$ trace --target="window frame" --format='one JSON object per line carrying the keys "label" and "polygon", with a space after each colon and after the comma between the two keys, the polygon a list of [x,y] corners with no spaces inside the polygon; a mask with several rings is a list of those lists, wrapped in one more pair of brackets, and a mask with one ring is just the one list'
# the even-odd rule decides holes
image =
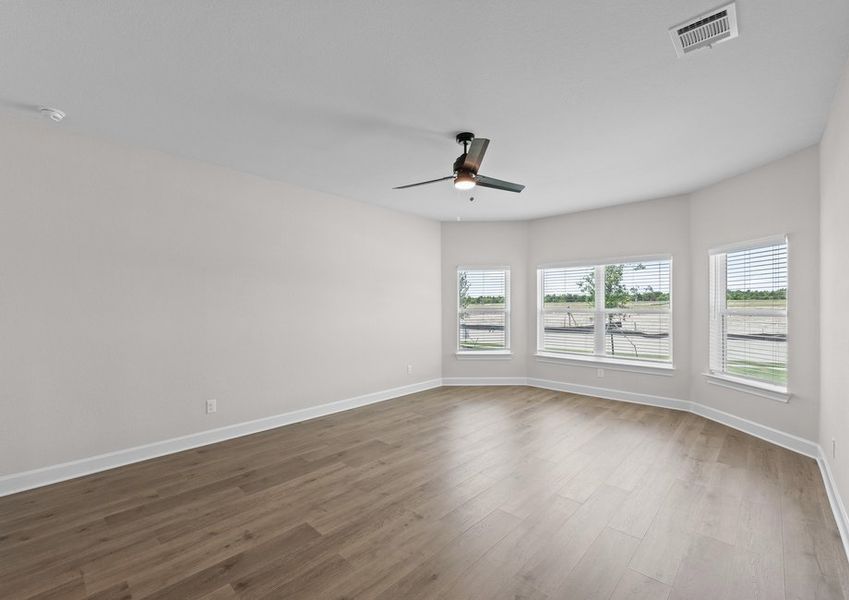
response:
{"label": "window frame", "polygon": [[[459,358],[508,358],[512,357],[511,340],[511,270],[509,265],[458,265],[455,272],[455,355]],[[469,349],[461,347],[461,312],[459,286],[461,273],[470,271],[503,271],[505,276],[504,331],[505,346],[501,348],[485,349]],[[467,311],[493,312],[493,309],[483,309],[466,307]]]}
{"label": "window frame", "polygon": [[[620,370],[649,373],[668,374],[674,370],[674,323],[673,314],[674,262],[672,254],[660,254],[600,259],[545,263],[537,266],[537,304],[536,351],[535,355],[540,362],[556,362],[611,368]],[[669,307],[664,310],[625,310],[605,307],[604,288],[604,280],[605,268],[610,265],[665,261],[669,263]],[[621,313],[656,314],[665,314],[669,316],[669,360],[662,360],[631,358],[623,358],[607,355],[605,345],[607,315]],[[594,268],[595,288],[602,291],[595,294],[595,306],[590,309],[570,309],[569,311],[544,309],[544,270],[559,268]],[[544,348],[544,330],[545,314],[569,312],[593,315],[593,353],[589,354],[558,351]]]}
{"label": "window frame", "polygon": [[[708,293],[709,297],[708,332],[708,368],[704,374],[709,383],[782,402],[788,402],[792,395],[790,391],[790,324],[791,288],[790,284],[791,256],[790,235],[780,234],[763,238],[716,247],[709,250],[709,270]],[[786,354],[785,365],[787,372],[787,378],[784,386],[747,376],[728,372],[726,364],[716,369],[717,354],[721,358],[727,354],[722,350],[727,344],[727,332],[723,326],[715,326],[716,322],[728,316],[748,317],[767,316],[778,316],[786,319]],[[732,253],[769,247],[779,245],[786,245],[787,285],[785,309],[743,309],[727,307],[727,254]]]}

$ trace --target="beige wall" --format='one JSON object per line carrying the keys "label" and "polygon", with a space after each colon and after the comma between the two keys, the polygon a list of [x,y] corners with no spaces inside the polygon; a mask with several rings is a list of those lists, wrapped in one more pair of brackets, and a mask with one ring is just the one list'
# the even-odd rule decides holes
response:
{"label": "beige wall", "polygon": [[[0,474],[13,473],[440,377],[440,227],[439,223],[202,164],[70,134],[55,125],[1,117],[0,130]],[[204,400],[218,400],[218,413],[204,415]]]}
{"label": "beige wall", "polygon": [[[849,296],[849,279],[845,273],[849,259],[849,66],[847,64],[820,148],[821,188],[821,284],[820,306],[822,327],[820,344],[821,376],[820,442],[838,485],[839,492],[844,501],[849,501],[849,325],[845,305]],[[831,454],[832,438],[836,441],[836,457]]]}
{"label": "beige wall", "polygon": [[[442,361],[444,377],[525,377],[528,336],[524,316],[533,310],[534,299],[525,284],[527,277],[527,222],[485,222],[471,223],[443,222],[442,227],[442,262],[443,266],[442,295],[443,326],[442,333]],[[462,358],[457,356],[457,295],[456,272],[458,266],[508,266],[511,271],[511,310],[510,331],[512,358]]]}
{"label": "beige wall", "polygon": [[[536,304],[536,270],[540,264],[585,259],[589,261],[667,254],[673,256],[673,362],[675,369],[671,376],[635,373],[606,368],[602,379],[598,377],[596,365],[576,366],[561,364],[551,364],[531,357],[528,362],[529,377],[680,399],[686,398],[689,384],[689,360],[690,299],[687,273],[690,259],[688,239],[689,208],[686,196],[630,204],[537,220],[530,223],[528,263],[531,274],[526,284],[533,293],[534,311]],[[533,334],[530,344],[531,353],[536,351],[536,314],[529,314],[526,325]]]}
{"label": "beige wall", "polygon": [[[687,398],[689,382],[689,280],[686,274],[690,259],[688,238],[689,210],[687,198],[682,196],[589,211],[525,222],[443,223],[443,376],[448,377],[531,377],[576,384],[596,386],[675,398]],[[536,273],[538,265],[558,261],[610,259],[644,256],[653,254],[672,254],[675,271],[673,289],[675,342],[674,353],[675,372],[670,375],[653,375],[606,369],[603,379],[598,379],[596,366],[579,366],[542,362],[533,357],[536,350]],[[498,359],[482,360],[459,359],[455,356],[457,328],[455,271],[457,266],[465,264],[503,264],[511,266],[513,307],[511,323],[513,359],[508,361]]]}
{"label": "beige wall", "polygon": [[[691,236],[693,261],[691,267],[693,310],[692,356],[693,360],[691,400],[811,440],[817,440],[817,421],[819,397],[819,172],[817,147],[812,147],[747,173],[708,187],[691,195]],[[788,310],[788,389],[793,394],[788,404],[709,384],[703,374],[708,370],[708,253],[711,248],[731,243],[762,238],[779,234],[788,234],[789,291]]]}

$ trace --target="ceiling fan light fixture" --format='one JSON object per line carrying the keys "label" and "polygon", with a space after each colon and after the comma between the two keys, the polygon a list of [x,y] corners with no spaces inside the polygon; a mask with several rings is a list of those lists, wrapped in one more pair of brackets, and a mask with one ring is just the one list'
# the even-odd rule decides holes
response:
{"label": "ceiling fan light fixture", "polygon": [[456,189],[464,191],[474,188],[476,184],[476,180],[474,174],[468,171],[459,171],[454,178],[454,185]]}

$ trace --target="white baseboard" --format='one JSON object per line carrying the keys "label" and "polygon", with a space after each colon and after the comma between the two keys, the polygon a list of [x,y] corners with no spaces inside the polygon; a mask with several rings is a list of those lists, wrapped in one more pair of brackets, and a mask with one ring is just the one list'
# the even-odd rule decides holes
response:
{"label": "white baseboard", "polygon": [[461,386],[466,385],[476,386],[487,385],[522,385],[613,400],[628,402],[690,412],[815,459],[819,458],[819,448],[815,442],[697,403],[687,400],[599,387],[534,378],[509,377],[472,378],[456,377],[443,379],[443,385]]}
{"label": "white baseboard", "polygon": [[33,470],[0,477],[0,497],[7,495],[162,456],[311,419],[442,386],[442,379],[433,379],[417,383],[372,393],[246,422],[236,424],[86,458]]}
{"label": "white baseboard", "polygon": [[567,383],[557,381],[534,378],[528,378],[528,385],[540,388],[608,399],[686,411],[690,410],[691,402],[684,400],[659,396],[598,387]]}
{"label": "white baseboard", "polygon": [[849,518],[835,481],[828,461],[826,455],[821,446],[818,446],[819,453],[817,459],[833,514],[838,527],[845,554],[849,559]]}
{"label": "white baseboard", "polygon": [[698,415],[746,433],[816,460],[819,455],[819,448],[817,443],[755,422],[702,404],[693,402],[691,406],[691,412]]}
{"label": "white baseboard", "polygon": [[450,377],[441,379],[444,386],[493,386],[522,385],[528,385],[528,381],[526,377]]}

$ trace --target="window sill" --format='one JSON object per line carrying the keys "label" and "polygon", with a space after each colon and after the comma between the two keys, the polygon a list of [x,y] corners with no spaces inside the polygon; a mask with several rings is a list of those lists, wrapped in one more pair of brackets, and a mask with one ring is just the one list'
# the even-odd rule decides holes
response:
{"label": "window sill", "polygon": [[673,376],[675,369],[671,363],[656,363],[636,361],[627,361],[591,356],[584,357],[570,356],[547,353],[536,353],[535,357],[538,362],[554,364],[563,364],[586,367],[607,369],[621,371],[663,376]]}
{"label": "window sill", "polygon": [[459,351],[455,352],[456,359],[461,360],[511,360],[513,356],[512,352],[508,350],[494,350],[492,351]]}
{"label": "window sill", "polygon": [[767,384],[763,384],[727,375],[707,372],[709,373],[703,373],[708,383],[750,394],[762,397],[779,402],[787,403],[792,395],[784,389]]}

